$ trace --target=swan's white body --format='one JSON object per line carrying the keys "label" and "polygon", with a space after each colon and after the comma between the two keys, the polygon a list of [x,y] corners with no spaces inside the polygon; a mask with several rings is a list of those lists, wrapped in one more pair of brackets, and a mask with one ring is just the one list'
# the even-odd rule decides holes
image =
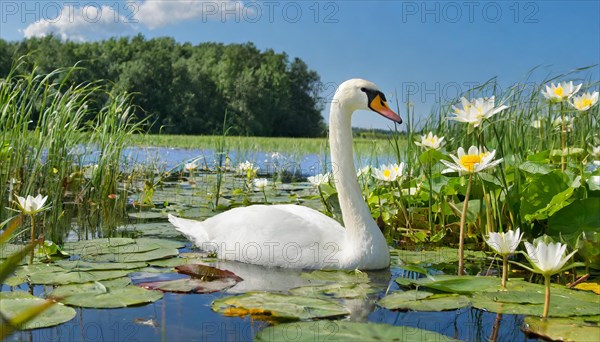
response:
{"label": "swan's white body", "polygon": [[389,252],[386,240],[372,218],[369,210],[364,201],[357,179],[353,160],[351,118],[352,113],[359,109],[371,109],[397,122],[401,122],[400,118],[387,107],[384,96],[373,83],[358,78],[344,82],[338,89],[332,102],[330,113],[329,135],[334,178],[345,228],[336,221],[313,209],[296,205],[256,205],[232,209],[201,222],[179,218],[169,215],[169,220],[176,228],[201,248],[210,251],[216,251],[219,258],[266,266],[317,269],[381,269],[389,266]]}

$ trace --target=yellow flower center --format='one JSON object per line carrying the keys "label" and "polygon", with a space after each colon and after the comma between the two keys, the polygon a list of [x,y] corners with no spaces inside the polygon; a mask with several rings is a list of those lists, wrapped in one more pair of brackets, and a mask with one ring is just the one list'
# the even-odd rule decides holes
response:
{"label": "yellow flower center", "polygon": [[592,105],[592,99],[590,98],[583,98],[578,101],[575,101],[575,106],[577,109],[581,109],[585,108],[589,106],[590,108]]}
{"label": "yellow flower center", "polygon": [[468,172],[474,172],[475,168],[475,165],[480,163],[482,158],[485,155],[482,153],[483,154],[475,155],[464,155],[460,158],[460,162],[461,166],[465,168]]}
{"label": "yellow flower center", "polygon": [[556,94],[559,97],[563,97],[563,90],[562,86],[560,86],[554,89],[555,96]]}
{"label": "yellow flower center", "polygon": [[391,174],[391,170],[389,169],[387,169],[383,171],[383,176],[386,178],[390,178]]}
{"label": "yellow flower center", "polygon": [[435,140],[432,136],[432,138],[426,138],[424,142],[427,144],[431,145],[435,145]]}

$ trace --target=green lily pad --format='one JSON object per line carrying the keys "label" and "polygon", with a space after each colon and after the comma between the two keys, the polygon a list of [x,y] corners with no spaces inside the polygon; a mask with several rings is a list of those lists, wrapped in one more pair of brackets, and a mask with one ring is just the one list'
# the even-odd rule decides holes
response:
{"label": "green lily pad", "polygon": [[143,212],[128,213],[128,217],[139,220],[153,220],[164,219],[165,215],[161,213],[157,212],[145,211],[141,211]]}
{"label": "green lily pad", "polygon": [[349,341],[402,341],[406,342],[421,341],[457,341],[449,337],[435,332],[411,327],[401,326],[394,326],[386,324],[364,323],[341,321],[326,321],[304,322],[299,322],[280,324],[259,331],[255,337],[255,341],[319,341],[326,340]]}
{"label": "green lily pad", "polygon": [[119,278],[127,276],[132,270],[118,270],[96,271],[70,271],[64,270],[57,272],[44,272],[34,273],[29,276],[31,283],[41,285],[63,285],[70,284],[91,282]]}
{"label": "green lily pad", "polygon": [[118,308],[155,302],[163,297],[162,293],[159,291],[148,290],[134,285],[130,285],[125,287],[110,289],[110,291],[101,293],[83,293],[72,295],[61,300],[64,304],[81,307],[92,308]]}
{"label": "green lily pad", "polygon": [[[178,238],[182,237],[181,233],[176,230],[173,225],[168,222],[151,222],[149,223],[137,223],[134,228],[135,231],[143,236],[148,236],[164,238]],[[127,227],[119,228],[119,231],[130,231],[131,229]]]}
{"label": "green lily pad", "polygon": [[66,253],[67,252],[72,255],[77,254],[77,255],[86,254],[100,254],[104,251],[113,248],[120,247],[135,243],[135,240],[128,238],[101,238],[99,239],[87,240],[83,240],[75,242],[68,242],[64,244],[63,249]]}
{"label": "green lily pad", "polygon": [[150,238],[142,237],[144,238],[140,238],[136,239],[136,244],[144,244],[142,243],[156,244],[163,248],[178,248],[176,249],[182,248],[186,246],[186,243],[182,241],[171,240],[169,239],[164,239]]}
{"label": "green lily pad", "polygon": [[500,279],[495,277],[473,276],[464,276],[442,275],[441,275],[430,278],[421,278],[413,282],[414,284],[423,286],[445,292],[454,293],[467,294],[475,292],[483,292],[496,291],[501,289],[500,284]]}
{"label": "green lily pad", "polygon": [[[445,263],[454,263],[458,261],[458,249],[443,247],[435,250],[410,251],[410,250],[393,249],[391,252],[391,256],[392,266],[400,266],[413,264],[414,265],[431,265]],[[476,251],[464,250],[464,258],[477,259],[481,259],[486,257],[485,253],[480,251]]]}
{"label": "green lily pad", "polygon": [[548,340],[573,341],[585,341],[594,336],[600,336],[600,316],[592,316],[565,318],[550,318],[544,319],[530,316],[525,318],[524,323],[523,331],[528,334],[533,334]]}
{"label": "green lily pad", "polygon": [[[76,316],[76,311],[72,308],[66,306],[59,303],[56,303],[19,328],[24,330],[27,329],[34,329],[55,326],[69,321]],[[46,300],[34,297],[32,298],[22,298],[0,299],[0,311],[3,316],[9,318],[9,319],[28,309],[45,304]]]}
{"label": "green lily pad", "polygon": [[178,255],[179,253],[178,249],[174,248],[160,248],[152,250],[145,252],[139,252],[116,254],[111,254],[91,255],[83,257],[87,260],[90,260],[100,262],[125,262],[129,263],[136,262],[142,262],[154,260],[170,258]]}
{"label": "green lily pad", "polygon": [[28,298],[38,298],[28,293],[30,292],[22,291],[11,291],[9,292],[0,292],[0,299],[9,299]]}
{"label": "green lily pad", "polygon": [[109,262],[105,263],[99,262],[88,262],[81,260],[76,260],[72,261],[68,260],[61,260],[55,263],[65,269],[72,270],[81,270],[79,271],[88,270],[130,270],[142,268],[147,266],[147,263],[143,262],[131,263],[125,263]]}
{"label": "green lily pad", "polygon": [[345,284],[330,284],[298,287],[290,289],[289,292],[294,295],[314,297],[351,298],[363,298],[370,294],[378,292],[368,284],[363,283],[353,284]]}
{"label": "green lily pad", "polygon": [[466,297],[461,295],[447,294],[439,294],[435,295],[429,292],[410,290],[412,291],[397,292],[385,297],[378,302],[379,305],[387,309],[394,310],[434,311],[440,311],[453,310],[469,306],[470,304],[469,299]]}
{"label": "green lily pad", "polygon": [[242,316],[250,315],[254,318],[278,321],[301,320],[306,319],[339,317],[348,315],[350,311],[336,302],[325,299],[301,296],[294,296],[265,292],[252,292],[241,295],[228,297],[215,300],[212,304],[212,310],[228,316]]}
{"label": "green lily pad", "polygon": [[139,284],[138,286],[148,289],[155,290],[159,290],[165,292],[188,293],[210,293],[222,291],[233,286],[239,282],[234,279],[230,278],[219,279],[210,281],[207,281],[195,278],[186,278],[184,279],[179,279],[166,281],[148,282]]}
{"label": "green lily pad", "polygon": [[131,282],[130,278],[125,277],[99,282],[91,282],[79,284],[62,285],[55,288],[49,293],[47,297],[58,297],[62,298],[74,295],[77,295],[85,293],[90,294],[97,294],[106,293],[110,289],[127,287]]}
{"label": "green lily pad", "polygon": [[[542,300],[539,304],[539,293],[531,292],[527,291],[520,294],[505,295],[501,295],[497,293],[474,293],[470,300],[474,308],[476,308],[498,313],[517,314],[536,316],[541,316],[544,305]],[[584,298],[580,297],[581,293],[577,294],[572,289],[570,294],[563,291],[556,291],[554,286],[551,291],[549,317],[556,317],[585,316],[596,315],[600,315],[600,297],[590,293],[591,297]],[[515,301],[523,301],[527,294],[533,298],[529,301],[536,303],[518,303]]]}
{"label": "green lily pad", "polygon": [[303,278],[314,281],[330,282],[339,283],[369,283],[369,278],[367,273],[359,271],[330,271],[318,270],[312,272],[306,273],[302,273],[301,276]]}

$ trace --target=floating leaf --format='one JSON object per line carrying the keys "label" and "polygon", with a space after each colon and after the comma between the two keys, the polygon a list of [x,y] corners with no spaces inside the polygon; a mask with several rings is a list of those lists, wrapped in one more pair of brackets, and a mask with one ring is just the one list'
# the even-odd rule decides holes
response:
{"label": "floating leaf", "polygon": [[[72,308],[56,303],[20,327],[20,329],[33,329],[49,327],[61,324],[69,321],[76,316],[76,311]],[[34,297],[30,298],[0,299],[0,311],[3,316],[10,319],[16,316],[23,311],[46,304],[46,300],[39,298]]]}
{"label": "floating leaf", "polygon": [[179,253],[178,249],[174,248],[161,248],[153,250],[139,253],[106,254],[91,256],[85,256],[85,259],[101,262],[138,262],[147,261],[170,258],[178,255]]}
{"label": "floating leaf", "polygon": [[308,342],[328,340],[347,341],[401,341],[405,342],[428,341],[457,341],[449,337],[435,332],[404,326],[394,326],[386,324],[364,323],[341,321],[330,321],[327,320],[323,321],[286,323],[278,325],[261,330],[255,337],[255,341],[304,341]]}
{"label": "floating leaf", "polygon": [[244,280],[239,277],[231,271],[223,270],[210,266],[203,265],[197,264],[191,264],[187,265],[181,265],[174,268],[180,273],[192,276],[192,277],[201,279],[209,281],[210,280],[222,279],[229,278],[234,280],[237,282]]}
{"label": "floating leaf", "polygon": [[289,292],[294,295],[314,297],[351,298],[364,298],[369,294],[377,292],[376,290],[369,285],[364,283],[352,284],[345,284],[331,284],[307,286],[298,287],[290,289]]}
{"label": "floating leaf", "polygon": [[133,263],[125,263],[109,262],[105,263],[99,262],[88,262],[81,260],[61,260],[55,263],[65,269],[72,270],[132,270],[142,268],[147,266],[147,263],[143,262]]}
{"label": "floating leaf", "polygon": [[128,275],[132,270],[119,270],[97,271],[72,271],[62,270],[64,271],[50,272],[44,272],[34,273],[29,276],[31,283],[41,285],[61,285],[99,281],[124,277]]}
{"label": "floating leaf", "polygon": [[138,286],[148,289],[155,290],[159,290],[165,292],[188,293],[192,292],[195,293],[211,293],[221,291],[233,286],[239,282],[231,278],[217,279],[218,280],[207,281],[195,278],[186,278],[184,279],[180,279],[164,281],[150,282],[138,284]]}
{"label": "floating leaf", "polygon": [[413,282],[418,285],[422,285],[430,288],[445,292],[466,294],[483,291],[493,291],[501,289],[500,286],[500,280],[494,277],[474,276],[462,276],[441,275],[430,278],[421,278]]}
{"label": "floating leaf", "polygon": [[64,298],[69,296],[81,294],[85,293],[90,294],[97,294],[106,293],[110,289],[118,288],[122,288],[130,284],[131,280],[127,277],[99,282],[91,282],[79,284],[62,285],[55,288],[48,294],[48,297],[57,297]]}
{"label": "floating leaf", "polygon": [[318,270],[308,273],[302,273],[301,277],[309,280],[313,280],[326,282],[345,283],[369,283],[369,278],[367,273],[359,271],[330,271]]}
{"label": "floating leaf", "polygon": [[182,248],[186,246],[186,243],[181,241],[180,241],[165,239],[147,238],[143,237],[145,238],[140,238],[136,239],[136,244],[144,244],[142,243],[154,244],[158,245],[163,248],[178,248],[176,249]]}
{"label": "floating leaf", "polygon": [[[395,249],[391,251],[392,257],[392,264],[401,267],[408,264],[419,265],[428,265],[446,263],[454,263],[458,261],[458,249],[442,247],[435,250],[425,251],[414,251]],[[465,250],[464,253],[465,258],[486,258],[485,252]]]}
{"label": "floating leaf", "polygon": [[100,238],[102,239],[84,240],[73,242],[68,242],[64,244],[63,249],[65,251],[72,255],[75,254],[79,255],[84,254],[96,254],[109,253],[110,248],[116,249],[117,247],[121,247],[135,243],[135,240],[128,238]]}
{"label": "floating leaf", "polygon": [[379,305],[387,309],[394,310],[434,311],[440,311],[453,310],[469,306],[470,303],[468,298],[460,295],[448,294],[435,295],[429,292],[410,290],[412,291],[397,292],[385,297],[378,302]]}
{"label": "floating leaf", "polygon": [[92,308],[117,308],[154,302],[162,298],[163,294],[159,291],[147,290],[136,286],[131,285],[121,288],[116,288],[104,293],[84,293],[72,295],[61,300],[65,304],[74,306]]}
{"label": "floating leaf", "polygon": [[567,318],[549,318],[543,319],[533,316],[525,317],[523,331],[527,333],[536,335],[548,340],[573,341],[586,341],[595,336],[600,336],[600,316],[579,317]]}
{"label": "floating leaf", "polygon": [[299,296],[293,296],[264,292],[251,292],[242,295],[227,297],[215,300],[212,304],[212,309],[227,316],[242,316],[251,315],[253,318],[278,321],[311,319],[318,318],[327,318],[345,316],[349,314],[348,309],[333,301],[318,298]]}
{"label": "floating leaf", "polygon": [[157,212],[144,211],[140,212],[128,213],[128,217],[139,220],[148,220],[146,221],[164,219],[165,215],[161,213]]}
{"label": "floating leaf", "polygon": [[[168,222],[153,222],[151,223],[137,223],[135,226],[135,232],[140,233],[144,236],[154,236],[164,238],[175,238],[183,236],[175,229],[173,225]],[[121,228],[120,231],[129,231],[125,228]]]}

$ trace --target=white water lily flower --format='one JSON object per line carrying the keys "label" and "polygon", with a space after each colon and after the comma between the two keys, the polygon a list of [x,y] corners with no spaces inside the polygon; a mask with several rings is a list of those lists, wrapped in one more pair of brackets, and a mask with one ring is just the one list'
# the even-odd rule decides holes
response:
{"label": "white water lily flower", "polygon": [[588,92],[578,96],[574,96],[572,99],[572,102],[569,102],[576,110],[581,111],[586,111],[596,104],[598,101],[599,96],[599,92],[596,91],[591,94]]}
{"label": "white water lily flower", "polygon": [[243,173],[245,173],[250,172],[255,173],[260,169],[252,163],[248,161],[244,161],[246,162],[240,163],[238,164],[237,168],[238,172]]}
{"label": "white water lily flower", "polygon": [[198,165],[194,162],[190,163],[186,163],[184,166],[184,169],[188,171],[192,171],[197,169],[198,167]]}
{"label": "white water lily flower", "polygon": [[520,227],[516,231],[510,230],[506,233],[502,232],[498,233],[494,232],[490,233],[488,237],[485,241],[487,244],[499,254],[503,256],[513,254],[516,250],[522,239],[523,233],[520,233]]}
{"label": "white water lily flower", "polygon": [[330,179],[329,173],[326,173],[322,174],[317,174],[313,176],[308,177],[307,179],[312,185],[317,187],[323,184],[329,183],[329,177]]}
{"label": "white water lily flower", "polygon": [[546,85],[545,90],[541,92],[544,97],[552,102],[562,102],[570,98],[582,88],[582,84],[574,86],[572,81],[569,82],[562,82],[557,85],[551,82],[550,86]]}
{"label": "white water lily flower", "polygon": [[493,96],[489,98],[479,98],[469,101],[463,97],[461,99],[462,108],[460,108],[453,106],[455,116],[449,118],[449,119],[470,124],[477,127],[485,120],[505,109],[509,107],[505,105],[500,105],[499,107],[495,107],[495,97]]}
{"label": "white water lily flower", "polygon": [[[374,168],[373,171],[374,175],[373,176],[377,179],[388,182],[395,181],[401,174],[403,166],[403,162],[399,165],[395,164],[387,165],[383,165],[379,168]],[[397,172],[400,171],[400,175],[399,172]]]}
{"label": "white water lily flower", "polygon": [[259,179],[254,179],[254,186],[260,189],[262,189],[268,186],[268,179],[264,178],[257,178]]}
{"label": "white water lily flower", "polygon": [[20,210],[24,214],[31,215],[46,209],[44,205],[48,197],[48,196],[41,197],[43,195],[39,194],[35,197],[28,195],[25,199],[24,197],[16,196],[17,200],[17,204]]}
{"label": "white water lily flower", "polygon": [[493,160],[496,151],[487,152],[483,149],[479,150],[476,146],[471,146],[466,154],[464,150],[461,146],[457,152],[457,156],[450,154],[455,163],[452,163],[441,159],[442,163],[449,168],[460,173],[476,173],[495,166],[500,163],[504,159]]}
{"label": "white water lily flower", "polygon": [[443,144],[444,137],[439,137],[431,132],[430,132],[426,135],[422,135],[421,138],[421,142],[415,141],[415,144],[424,148],[429,149],[439,149]]}
{"label": "white water lily flower", "polygon": [[550,276],[561,271],[566,262],[577,252],[576,250],[565,257],[565,251],[567,246],[560,243],[546,243],[538,240],[535,246],[528,242],[525,242],[525,245],[527,253],[527,257],[536,272],[546,276]]}

